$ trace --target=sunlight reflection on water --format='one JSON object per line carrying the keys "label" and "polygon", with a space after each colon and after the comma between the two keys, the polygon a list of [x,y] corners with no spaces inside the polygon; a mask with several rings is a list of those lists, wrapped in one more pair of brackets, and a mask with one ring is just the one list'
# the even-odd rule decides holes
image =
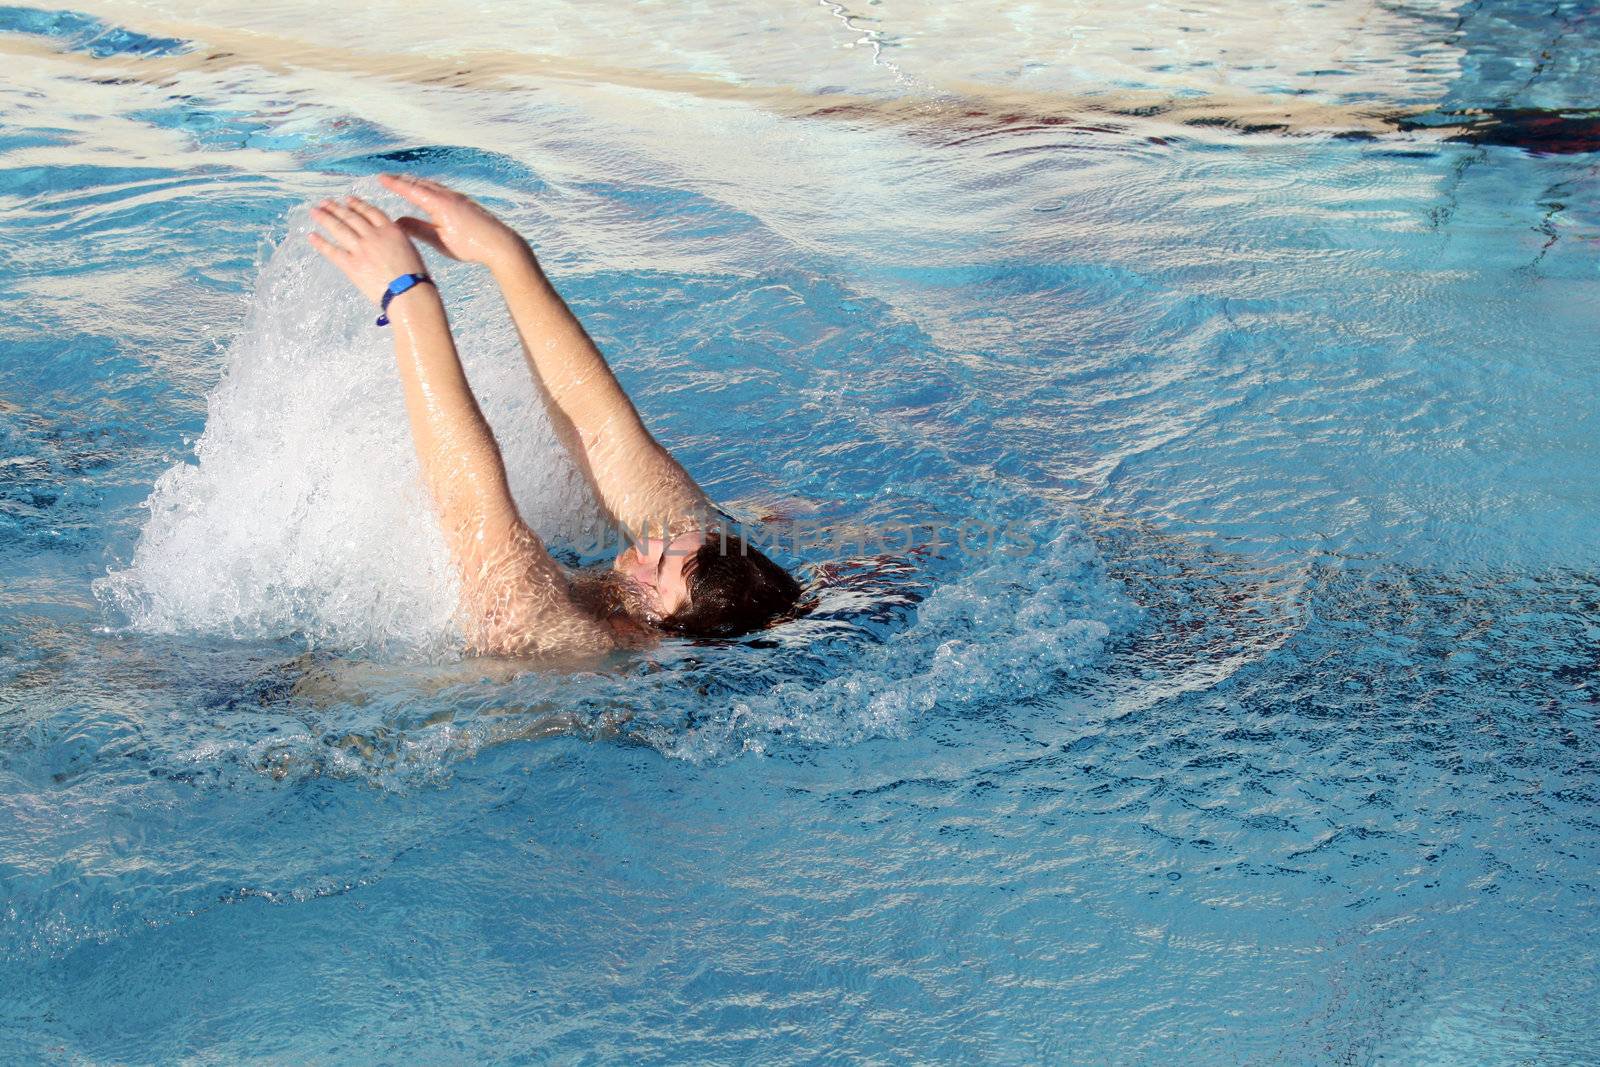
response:
{"label": "sunlight reflection on water", "polygon": [[[409,4],[377,34],[361,10],[146,1],[0,10],[0,206],[0,1060],[531,1058],[1056,1060],[1577,1062],[1594,1058],[1596,646],[1596,241],[1592,10],[1582,5],[1280,3],[1119,9],[1100,4],[479,5],[479,16]],[[486,198],[528,233],[656,430],[711,492],[746,514],[864,526],[958,515],[1030,524],[1038,550],[1020,558],[816,546],[797,555],[820,600],[806,620],[732,647],[671,644],[603,673],[544,675],[454,656],[450,582],[423,511],[386,359],[364,309],[294,245],[299,205],[392,168],[438,175]],[[443,282],[526,510],[542,524],[588,509],[547,437],[492,291],[464,270]]]}

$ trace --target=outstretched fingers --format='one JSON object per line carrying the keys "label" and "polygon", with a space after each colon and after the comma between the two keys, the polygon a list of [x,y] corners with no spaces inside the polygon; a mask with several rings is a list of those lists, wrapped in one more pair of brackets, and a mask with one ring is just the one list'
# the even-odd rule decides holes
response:
{"label": "outstretched fingers", "polygon": [[349,253],[342,248],[315,232],[307,234],[307,239],[314,249],[325,258],[337,265],[342,265],[349,257]]}
{"label": "outstretched fingers", "polygon": [[442,187],[435,188],[432,184],[410,176],[389,174],[379,175],[379,180],[384,186],[418,207],[430,213],[440,205]]}
{"label": "outstretched fingers", "polygon": [[425,265],[411,239],[378,208],[359,197],[347,196],[320,201],[311,211],[319,231],[308,235],[309,242],[318,253],[338,267],[361,293],[377,304],[393,280],[401,275],[425,272]]}
{"label": "outstretched fingers", "polygon": [[399,228],[411,239],[424,241],[446,255],[450,254],[439,235],[437,226],[430,222],[411,216],[403,216],[394,220]]}
{"label": "outstretched fingers", "polygon": [[311,215],[314,221],[326,231],[333,243],[345,250],[351,249],[358,242],[360,234],[357,226],[365,227],[364,219],[359,225],[353,219],[353,214],[346,208],[330,200],[324,200],[312,209]]}
{"label": "outstretched fingers", "polygon": [[390,223],[390,219],[382,210],[356,196],[346,197],[346,202],[351,212],[373,227],[381,227]]}
{"label": "outstretched fingers", "polygon": [[333,200],[324,201],[322,206],[358,235],[363,234],[371,228],[371,224],[366,217],[356,210],[349,202],[349,197],[345,201]]}

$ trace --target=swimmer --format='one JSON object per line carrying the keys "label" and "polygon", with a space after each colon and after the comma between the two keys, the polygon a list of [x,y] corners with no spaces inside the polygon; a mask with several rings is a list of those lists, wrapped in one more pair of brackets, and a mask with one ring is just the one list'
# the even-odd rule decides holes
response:
{"label": "swimmer", "polygon": [[[470,651],[482,655],[585,657],[646,642],[662,632],[696,636],[731,636],[763,627],[794,612],[802,591],[794,578],[734,533],[684,467],[653,437],[592,340],[546,276],[528,242],[475,201],[434,181],[385,174],[380,181],[427,216],[393,219],[360,197],[324,200],[313,209],[310,243],[382,311],[378,322],[391,328],[408,417],[422,472],[462,582],[461,615]],[[489,268],[506,301],[536,385],[558,435],[583,473],[605,514],[632,542],[600,576],[571,575],[551,557],[540,537],[524,523],[509,490],[503,458],[461,366],[440,293],[428,277],[414,240],[425,242],[449,257]]]}

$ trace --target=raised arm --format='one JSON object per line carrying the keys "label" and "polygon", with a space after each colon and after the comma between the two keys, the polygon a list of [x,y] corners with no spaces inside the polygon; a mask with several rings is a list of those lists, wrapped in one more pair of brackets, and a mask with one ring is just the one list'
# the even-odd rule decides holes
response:
{"label": "raised arm", "polygon": [[[601,651],[611,642],[604,628],[572,603],[567,577],[520,517],[509,490],[501,454],[461,367],[440,295],[433,285],[424,282],[394,298],[388,310],[408,416],[425,484],[432,495],[446,540],[460,572],[467,637],[474,651],[500,654]],[[311,214],[327,235],[309,234],[311,245],[337,266],[364,295],[378,304],[391,281],[404,274],[424,274],[425,266],[408,236],[378,209],[353,196],[343,202],[323,201]]]}
{"label": "raised arm", "polygon": [[635,533],[658,532],[666,526],[674,536],[690,529],[708,529],[715,520],[712,504],[682,466],[653,438],[599,350],[543,272],[528,243],[474,201],[435,182],[385,175],[382,183],[426,212],[432,221],[409,218],[398,220],[405,232],[428,241],[450,256],[489,266],[501,288],[521,338],[525,354],[556,429],[612,519]]}

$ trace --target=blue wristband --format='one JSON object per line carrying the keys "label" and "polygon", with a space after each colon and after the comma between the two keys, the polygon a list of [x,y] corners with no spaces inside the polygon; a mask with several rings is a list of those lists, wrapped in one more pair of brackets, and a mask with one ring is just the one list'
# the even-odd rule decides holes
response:
{"label": "blue wristband", "polygon": [[389,325],[387,309],[394,298],[406,292],[417,285],[423,283],[434,284],[431,278],[425,274],[415,273],[407,273],[398,277],[391,282],[384,293],[381,300],[380,315],[377,319],[375,325],[381,327]]}

